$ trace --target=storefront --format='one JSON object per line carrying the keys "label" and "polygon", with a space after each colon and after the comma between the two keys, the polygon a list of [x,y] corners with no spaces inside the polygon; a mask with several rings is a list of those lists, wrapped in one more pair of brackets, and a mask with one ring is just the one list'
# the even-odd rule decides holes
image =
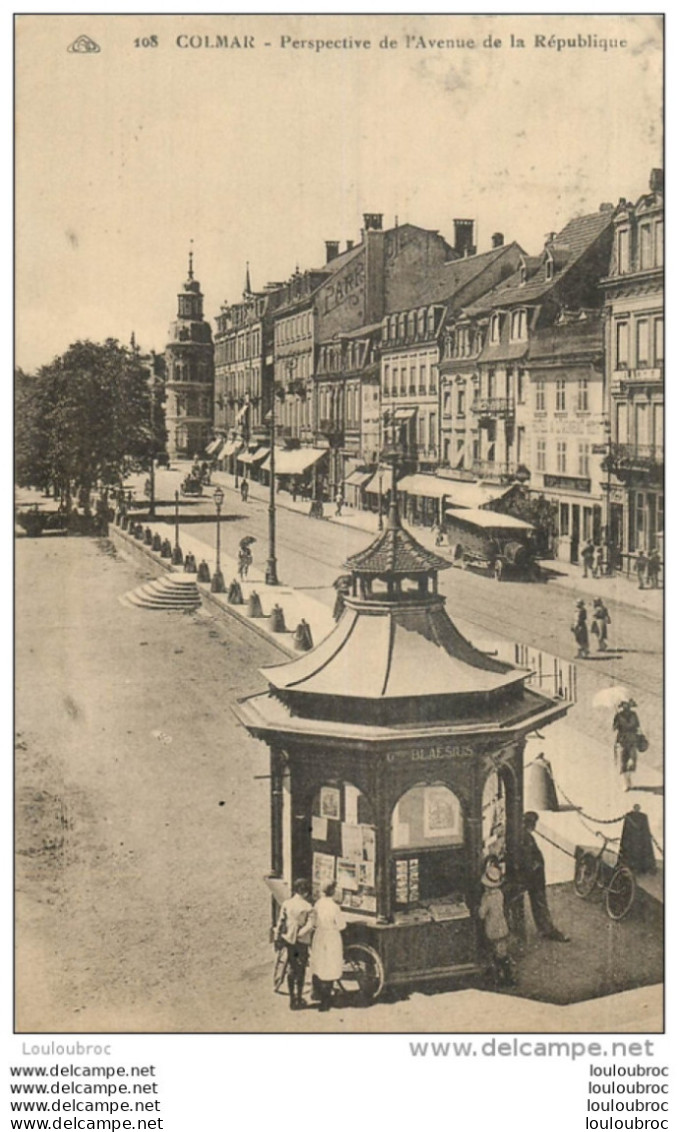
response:
{"label": "storefront", "polygon": [[364,551],[347,559],[351,585],[342,615],[332,633],[313,650],[288,663],[263,670],[270,690],[240,702],[236,713],[250,733],[269,744],[271,764],[271,888],[278,903],[288,893],[293,877],[308,876],[316,898],[325,882],[334,881],[348,924],[344,938],[345,958],[362,973],[358,989],[373,998],[384,986],[460,975],[477,970],[483,958],[477,916],[483,860],[492,851],[505,862],[508,888],[517,876],[523,796],[522,757],[527,734],[565,715],[568,705],[526,687],[527,672],[478,651],[457,631],[438,592],[437,574],[450,564],[420,545],[401,527],[396,507],[392,505],[385,531]]}
{"label": "storefront", "polygon": [[[329,449],[306,447],[283,449],[275,448],[275,473],[278,490],[287,490],[295,496],[316,500],[326,498]],[[268,482],[270,475],[270,454],[260,467]]]}

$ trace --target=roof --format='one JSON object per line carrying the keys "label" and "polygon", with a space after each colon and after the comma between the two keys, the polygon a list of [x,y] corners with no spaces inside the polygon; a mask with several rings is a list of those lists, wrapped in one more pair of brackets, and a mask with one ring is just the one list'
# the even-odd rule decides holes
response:
{"label": "roof", "polygon": [[534,530],[533,525],[525,521],[509,515],[499,514],[495,512],[473,508],[462,509],[449,505],[446,509],[447,515],[462,522],[467,522],[485,529],[517,530],[528,531]]}
{"label": "roof", "polygon": [[[605,210],[572,219],[551,243],[556,272],[551,280],[546,278],[546,249],[541,255],[539,268],[522,284],[520,269],[468,307],[466,312],[472,315],[504,306],[534,302],[552,289],[612,223],[612,212]],[[536,257],[529,257],[528,264],[532,264]]]}
{"label": "roof", "polygon": [[355,554],[346,559],[345,568],[360,574],[410,576],[449,568],[451,563],[420,545],[411,535],[402,528],[395,507],[392,507],[386,528],[366,549]]}
{"label": "roof", "polygon": [[[520,249],[516,242],[512,242],[487,252],[450,261],[428,271],[417,302],[407,309],[425,306],[450,300],[474,279],[512,249]],[[396,313],[394,309],[386,313]]]}
{"label": "roof", "polygon": [[529,356],[531,361],[543,360],[555,361],[581,354],[589,354],[602,355],[604,344],[603,335],[604,321],[601,313],[596,312],[579,318],[575,315],[571,320],[557,322],[534,332],[530,339]]}

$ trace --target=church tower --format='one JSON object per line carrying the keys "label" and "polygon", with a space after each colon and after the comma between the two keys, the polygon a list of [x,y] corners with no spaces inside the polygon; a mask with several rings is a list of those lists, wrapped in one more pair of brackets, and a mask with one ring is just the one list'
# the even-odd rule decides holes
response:
{"label": "church tower", "polygon": [[170,458],[189,457],[202,454],[212,434],[213,421],[214,371],[214,351],[211,328],[203,316],[203,296],[193,272],[193,250],[189,254],[188,277],[178,295],[177,319],[171,323],[165,354],[166,368],[166,424],[168,435],[168,451]]}

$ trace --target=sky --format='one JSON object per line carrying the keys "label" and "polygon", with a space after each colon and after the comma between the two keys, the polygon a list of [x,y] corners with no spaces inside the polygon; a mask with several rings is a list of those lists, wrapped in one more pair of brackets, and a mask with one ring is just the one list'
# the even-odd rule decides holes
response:
{"label": "sky", "polygon": [[[534,254],[573,216],[646,191],[651,168],[662,165],[662,27],[656,16],[203,16],[25,16],[18,17],[16,47],[16,363],[30,372],[81,338],[129,340],[132,330],[142,348],[163,351],[186,270],[190,241],[209,319],[241,295],[248,260],[254,288],[325,262],[325,240],[359,240],[363,212],[382,212],[385,226],[408,222],[439,230],[452,243],[454,217],[476,219],[478,251],[487,249],[496,230]],[[626,40],[626,46],[538,47],[537,36],[549,39]],[[372,47],[293,47],[293,40],[371,40]],[[252,47],[205,47],[208,37],[253,37]],[[66,47],[84,33],[100,45],[99,53],[69,52]],[[181,35],[194,38],[195,48],[176,45]],[[510,47],[511,34],[526,46]],[[385,38],[398,46],[379,48]],[[142,46],[154,35],[159,45]]]}

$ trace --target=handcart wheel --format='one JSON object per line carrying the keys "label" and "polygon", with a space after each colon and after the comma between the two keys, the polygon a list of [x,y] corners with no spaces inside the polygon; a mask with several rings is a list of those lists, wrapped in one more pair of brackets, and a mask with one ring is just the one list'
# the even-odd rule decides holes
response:
{"label": "handcart wheel", "polygon": [[343,973],[340,981],[342,989],[348,994],[366,1002],[374,1001],[383,990],[385,978],[383,964],[377,952],[368,945],[360,943],[352,943],[345,948]]}
{"label": "handcart wheel", "polygon": [[578,896],[585,898],[589,896],[593,890],[597,882],[599,867],[599,859],[591,853],[586,853],[581,856],[576,865],[574,880],[574,887]]}
{"label": "handcart wheel", "polygon": [[634,875],[628,867],[620,865],[614,872],[606,892],[605,900],[607,913],[610,918],[617,921],[622,919],[628,914],[634,901],[636,886]]}
{"label": "handcart wheel", "polygon": [[276,952],[273,975],[273,984],[275,992],[279,992],[284,982],[287,971],[288,963],[288,955],[287,948],[284,947]]}

